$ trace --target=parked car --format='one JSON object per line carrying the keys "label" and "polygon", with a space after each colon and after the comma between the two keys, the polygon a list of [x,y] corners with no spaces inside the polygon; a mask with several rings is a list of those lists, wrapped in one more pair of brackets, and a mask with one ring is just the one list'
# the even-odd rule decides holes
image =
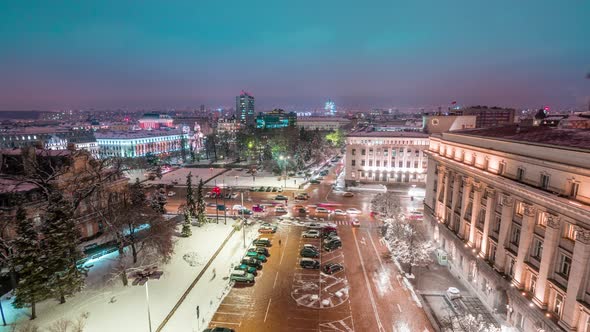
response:
{"label": "parked car", "polygon": [[304,208],[301,208],[297,211],[301,214],[305,214],[309,212],[308,210]]}
{"label": "parked car", "polygon": [[319,238],[320,236],[320,231],[318,230],[310,230],[303,232],[302,235],[305,238]]}
{"label": "parked car", "polygon": [[207,207],[215,207],[218,205],[213,202],[209,202],[211,203],[207,203]]}
{"label": "parked car", "polygon": [[283,195],[279,194],[280,195],[276,195],[274,199],[277,200],[282,200],[287,201],[288,199],[289,198]]}
{"label": "parked car", "polygon": [[319,223],[307,223],[304,225],[308,228],[313,229],[320,229],[324,227],[325,226]]}
{"label": "parked car", "polygon": [[235,330],[233,329],[222,327],[217,327],[213,328],[208,328],[202,331],[205,332],[235,332]]}
{"label": "parked car", "polygon": [[324,240],[324,243],[323,247],[325,251],[331,251],[336,249],[342,247],[342,243],[339,237],[334,237]]}
{"label": "parked car", "polygon": [[341,196],[346,197],[352,197],[355,195],[351,192],[346,192]]}
{"label": "parked car", "polygon": [[328,263],[324,265],[322,269],[324,273],[329,274],[331,275],[344,269],[344,268],[341,264],[337,263]]}
{"label": "parked car", "polygon": [[250,257],[254,258],[263,263],[267,262],[267,257],[264,255],[260,254],[256,252],[249,251],[246,253],[246,257]]}
{"label": "parked car", "polygon": [[326,239],[338,236],[336,231],[332,231],[328,232],[323,232],[322,234],[322,238],[325,239]]}
{"label": "parked car", "polygon": [[334,212],[334,214],[339,215],[344,215],[344,216],[348,214],[344,211],[340,209],[335,209]]}
{"label": "parked car", "polygon": [[262,186],[258,188],[258,192],[264,192],[265,190],[265,188],[266,187]]}
{"label": "parked car", "polygon": [[310,180],[310,184],[320,184],[321,182],[320,180],[314,179],[312,180]]}
{"label": "parked car", "polygon": [[261,262],[254,258],[250,257],[245,257],[241,260],[240,264],[244,264],[255,268],[258,270],[262,269],[262,265]]}
{"label": "parked car", "polygon": [[352,221],[352,226],[355,227],[360,227],[360,221],[357,219],[356,219]]}
{"label": "parked car", "polygon": [[230,197],[230,199],[236,199],[238,195],[238,193],[232,193]]}
{"label": "parked car", "polygon": [[277,231],[277,227],[273,225],[266,226],[262,225],[258,230],[259,233],[275,233]]}
{"label": "parked car", "polygon": [[330,213],[330,210],[327,209],[322,207],[317,207],[316,209],[316,213],[322,213],[320,214]]}
{"label": "parked car", "polygon": [[261,238],[253,240],[253,244],[254,246],[271,247],[272,245],[272,243],[270,239],[266,238]]}
{"label": "parked car", "polygon": [[319,261],[309,258],[301,258],[300,261],[300,265],[302,268],[309,269],[319,269],[320,265]]}
{"label": "parked car", "polygon": [[249,251],[253,251],[263,255],[267,257],[270,257],[270,254],[268,249],[264,247],[252,247],[247,250]]}
{"label": "parked car", "polygon": [[253,211],[256,212],[264,212],[264,206],[258,205],[254,205],[252,208]]}
{"label": "parked car", "polygon": [[321,229],[323,230],[321,231],[326,232],[336,232],[337,230],[338,229],[334,226],[330,225],[327,225]]}
{"label": "parked car", "polygon": [[234,270],[241,270],[254,275],[255,276],[257,276],[257,269],[254,267],[245,264],[241,264],[235,267],[234,266]]}
{"label": "parked car", "polygon": [[306,248],[319,252],[319,251],[318,247],[312,244],[303,244],[303,248]]}
{"label": "parked car", "polygon": [[230,276],[230,281],[240,282],[247,283],[254,283],[255,281],[254,275],[245,271],[241,270],[234,270]]}
{"label": "parked car", "polygon": [[167,195],[170,197],[172,197],[176,195],[176,192],[172,191],[169,191]]}
{"label": "parked car", "polygon": [[313,250],[314,249],[303,247],[300,251],[300,255],[303,257],[308,257],[315,258],[319,257],[319,251]]}
{"label": "parked car", "polygon": [[349,214],[359,214],[363,212],[355,208],[349,208],[345,211]]}
{"label": "parked car", "polygon": [[276,208],[275,209],[275,213],[280,214],[288,213],[288,211],[283,207],[278,207]]}
{"label": "parked car", "polygon": [[267,192],[271,192],[272,190],[273,189],[269,186],[268,188],[267,186],[265,191]]}

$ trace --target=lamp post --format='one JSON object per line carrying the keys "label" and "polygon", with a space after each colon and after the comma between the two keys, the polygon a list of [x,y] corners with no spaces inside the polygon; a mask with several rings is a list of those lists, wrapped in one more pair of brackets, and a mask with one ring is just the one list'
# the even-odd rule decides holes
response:
{"label": "lamp post", "polygon": [[146,296],[146,300],[147,310],[148,320],[149,332],[152,332],[151,319],[149,304],[149,294],[148,287],[148,283],[146,280],[145,286]]}
{"label": "lamp post", "polygon": [[284,176],[284,187],[286,190],[286,182],[287,178],[286,165],[288,159],[290,159],[290,157],[289,156],[285,157],[281,155],[280,154],[279,158],[282,162],[283,160]]}
{"label": "lamp post", "polygon": [[241,196],[241,207],[242,221],[243,239],[243,248],[246,248],[245,237],[245,227],[244,210],[243,192],[244,191],[240,192]]}

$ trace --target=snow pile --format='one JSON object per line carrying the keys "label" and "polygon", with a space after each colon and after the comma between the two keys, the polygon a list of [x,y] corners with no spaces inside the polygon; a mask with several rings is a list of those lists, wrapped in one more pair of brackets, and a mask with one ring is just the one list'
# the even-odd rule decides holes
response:
{"label": "snow pile", "polygon": [[200,265],[204,265],[204,259],[200,257],[198,253],[196,252],[190,252],[183,255],[183,259],[192,267],[194,267]]}

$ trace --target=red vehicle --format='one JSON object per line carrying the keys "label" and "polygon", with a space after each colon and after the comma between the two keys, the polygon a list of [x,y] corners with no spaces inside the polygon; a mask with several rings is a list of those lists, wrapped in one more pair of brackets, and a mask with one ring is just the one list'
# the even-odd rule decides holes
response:
{"label": "red vehicle", "polygon": [[264,206],[259,205],[255,205],[252,207],[252,211],[255,212],[264,212],[265,210]]}
{"label": "red vehicle", "polygon": [[322,227],[322,231],[325,233],[335,232],[338,230],[334,227],[327,226],[323,228]]}

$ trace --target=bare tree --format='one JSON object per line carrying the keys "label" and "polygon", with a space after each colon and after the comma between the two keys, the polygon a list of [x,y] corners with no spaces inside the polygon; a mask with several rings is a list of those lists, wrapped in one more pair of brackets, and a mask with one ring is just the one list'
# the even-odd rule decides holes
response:
{"label": "bare tree", "polygon": [[449,312],[441,321],[441,331],[446,332],[500,332],[502,329],[490,323],[486,323],[480,315],[476,317],[470,314],[463,313],[461,314],[457,314],[453,312]]}

